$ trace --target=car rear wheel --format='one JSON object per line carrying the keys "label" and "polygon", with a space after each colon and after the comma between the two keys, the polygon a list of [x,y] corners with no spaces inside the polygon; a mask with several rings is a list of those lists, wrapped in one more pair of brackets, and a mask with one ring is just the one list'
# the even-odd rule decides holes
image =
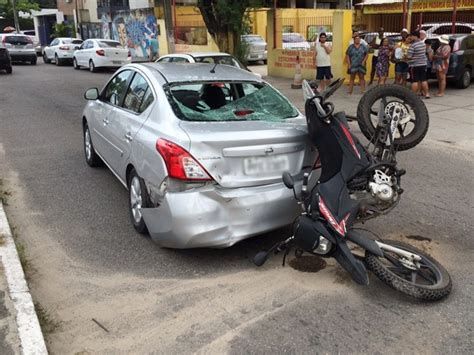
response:
{"label": "car rear wheel", "polygon": [[36,65],[37,63],[37,57],[36,56],[30,60],[30,64],[32,65]]}
{"label": "car rear wheel", "polygon": [[59,59],[57,53],[55,56],[55,63],[57,66],[61,66],[62,65],[62,61]]}
{"label": "car rear wheel", "polygon": [[94,72],[93,73],[97,71],[97,70],[94,63],[92,59],[89,62],[89,68],[90,72]]}
{"label": "car rear wheel", "polygon": [[84,125],[84,151],[87,164],[92,167],[96,167],[101,165],[102,163],[101,158],[96,154],[92,141],[89,128],[86,122]]}
{"label": "car rear wheel", "polygon": [[43,53],[43,60],[45,64],[47,64],[51,63],[51,60],[47,57],[46,53]]}
{"label": "car rear wheel", "polygon": [[471,69],[469,68],[464,68],[463,74],[461,76],[458,80],[456,84],[458,88],[466,89],[464,88],[466,88],[470,85],[472,77],[471,74]]}
{"label": "car rear wheel", "polygon": [[8,74],[12,74],[12,67],[11,66],[7,68],[6,69],[6,73]]}
{"label": "car rear wheel", "polygon": [[128,181],[129,199],[129,210],[131,221],[136,231],[142,234],[147,234],[148,232],[146,225],[141,212],[141,209],[151,206],[150,199],[143,179],[139,177],[135,169],[132,169],[129,175]]}
{"label": "car rear wheel", "polygon": [[73,59],[73,65],[74,69],[79,70],[80,68],[75,57]]}

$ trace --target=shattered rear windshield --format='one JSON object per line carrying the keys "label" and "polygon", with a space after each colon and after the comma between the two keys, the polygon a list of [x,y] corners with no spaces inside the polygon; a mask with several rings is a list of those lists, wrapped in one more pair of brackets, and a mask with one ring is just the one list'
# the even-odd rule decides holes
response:
{"label": "shattered rear windshield", "polygon": [[278,121],[297,116],[298,112],[290,102],[270,86],[264,83],[244,82],[194,82],[192,83],[180,83],[171,85],[168,89],[169,100],[177,116],[181,119],[191,121]]}

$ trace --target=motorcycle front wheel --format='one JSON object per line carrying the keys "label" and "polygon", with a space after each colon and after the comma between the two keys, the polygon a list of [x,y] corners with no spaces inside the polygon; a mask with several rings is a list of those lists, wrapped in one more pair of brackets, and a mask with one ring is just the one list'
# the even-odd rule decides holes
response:
{"label": "motorcycle front wheel", "polygon": [[452,283],[450,275],[444,267],[432,257],[426,253],[408,244],[392,240],[383,240],[382,242],[412,253],[419,255],[421,258],[419,269],[413,270],[403,265],[400,255],[384,250],[384,257],[379,257],[367,251],[364,260],[368,269],[372,271],[379,279],[391,287],[407,295],[419,300],[428,301],[436,301],[446,297],[450,294],[452,287]]}
{"label": "motorcycle front wheel", "polygon": [[357,121],[362,133],[369,141],[373,140],[379,120],[379,111],[383,110],[386,117],[396,111],[400,118],[400,122],[395,133],[394,140],[394,146],[397,151],[404,151],[412,148],[421,142],[424,138],[428,130],[429,124],[429,117],[427,109],[420,97],[406,88],[399,85],[382,85],[371,88],[363,95],[358,105],[357,114]]}

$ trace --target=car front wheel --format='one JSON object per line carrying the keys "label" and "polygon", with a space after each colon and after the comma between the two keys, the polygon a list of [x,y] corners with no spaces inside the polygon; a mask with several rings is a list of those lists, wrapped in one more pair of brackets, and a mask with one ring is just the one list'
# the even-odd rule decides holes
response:
{"label": "car front wheel", "polygon": [[80,68],[75,57],[73,59],[73,65],[74,69],[79,70]]}
{"label": "car front wheel", "polygon": [[141,234],[147,234],[148,232],[146,225],[141,212],[141,209],[151,206],[150,199],[143,179],[139,177],[135,169],[132,169],[129,175],[128,181],[129,199],[129,208],[130,218],[135,230]]}
{"label": "car front wheel", "polygon": [[51,63],[51,60],[49,59],[48,58],[46,54],[47,53],[43,53],[43,60],[45,64],[47,64]]}
{"label": "car front wheel", "polygon": [[94,167],[100,166],[102,162],[100,158],[96,153],[94,148],[93,145],[89,128],[87,124],[87,122],[84,126],[83,133],[84,137],[84,149],[85,157],[86,161],[89,166]]}

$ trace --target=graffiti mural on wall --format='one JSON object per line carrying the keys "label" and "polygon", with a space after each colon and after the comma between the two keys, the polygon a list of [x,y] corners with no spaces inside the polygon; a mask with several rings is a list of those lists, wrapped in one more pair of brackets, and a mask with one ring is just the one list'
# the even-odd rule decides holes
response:
{"label": "graffiti mural on wall", "polygon": [[103,37],[113,39],[121,42],[121,44],[128,47],[133,58],[156,58],[159,54],[159,47],[158,42],[159,30],[157,25],[157,21],[152,8],[149,9],[140,9],[128,11],[121,11],[114,14],[111,19],[108,15],[103,14],[101,18],[102,24],[102,31]]}

